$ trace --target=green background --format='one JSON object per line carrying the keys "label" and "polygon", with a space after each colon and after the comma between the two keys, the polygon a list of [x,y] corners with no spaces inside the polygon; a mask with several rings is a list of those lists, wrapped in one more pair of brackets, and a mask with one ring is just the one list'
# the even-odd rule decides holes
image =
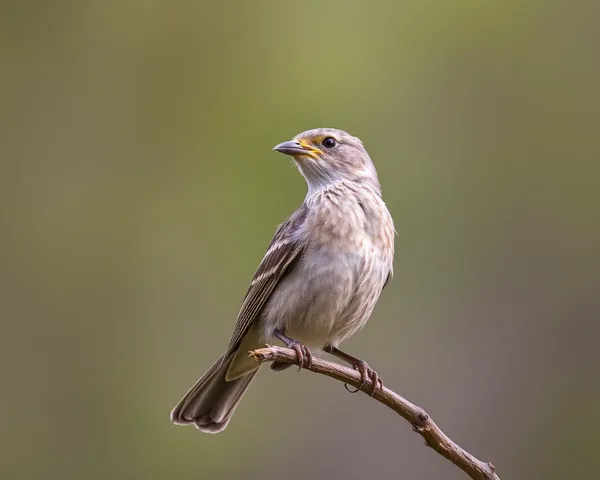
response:
{"label": "green background", "polygon": [[402,419],[363,395],[348,395],[341,384],[307,372],[261,373],[223,435],[211,436],[169,424],[169,410],[225,347],[247,285],[275,229],[302,201],[306,185],[287,158],[270,150],[273,146],[308,128],[334,126],[360,136],[374,160],[397,228],[395,274],[367,327],[345,344],[347,350],[369,361],[388,386],[425,408],[449,436],[480,458],[494,462],[502,479],[593,478],[600,437],[600,280],[600,54],[600,3],[592,1],[438,1],[341,2],[107,0],[103,1],[5,1],[0,7],[0,369],[1,379],[0,477],[8,479],[417,479],[464,479],[462,472],[430,450]]}

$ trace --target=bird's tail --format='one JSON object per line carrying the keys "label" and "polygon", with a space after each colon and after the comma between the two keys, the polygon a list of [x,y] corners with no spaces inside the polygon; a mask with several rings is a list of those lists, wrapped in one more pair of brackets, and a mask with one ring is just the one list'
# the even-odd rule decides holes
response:
{"label": "bird's tail", "polygon": [[257,366],[250,372],[229,381],[226,380],[226,375],[236,354],[223,354],[215,363],[196,383],[187,393],[171,413],[171,421],[176,424],[183,425],[194,424],[199,430],[209,433],[218,433],[225,429],[237,406],[258,370]]}

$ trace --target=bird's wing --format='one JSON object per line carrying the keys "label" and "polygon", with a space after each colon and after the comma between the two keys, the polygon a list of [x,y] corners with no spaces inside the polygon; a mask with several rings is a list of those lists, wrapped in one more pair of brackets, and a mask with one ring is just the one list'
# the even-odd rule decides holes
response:
{"label": "bird's wing", "polygon": [[389,271],[383,286],[382,289],[382,290],[386,287],[390,280],[392,276],[392,272],[391,270]]}
{"label": "bird's wing", "polygon": [[275,288],[281,280],[291,269],[300,257],[304,246],[298,240],[299,232],[306,218],[307,211],[306,206],[303,205],[293,214],[277,229],[266,253],[255,274],[247,292],[240,310],[233,334],[227,349],[227,353],[234,351],[238,346],[251,325],[263,309]]}

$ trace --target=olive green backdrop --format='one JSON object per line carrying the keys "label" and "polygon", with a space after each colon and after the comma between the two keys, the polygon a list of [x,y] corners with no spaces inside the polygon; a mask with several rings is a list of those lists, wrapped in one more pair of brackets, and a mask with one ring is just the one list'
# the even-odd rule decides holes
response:
{"label": "olive green backdrop", "polygon": [[588,1],[454,1],[339,2],[106,0],[102,1],[4,1],[0,7],[0,369],[1,379],[0,477],[8,479],[461,479],[464,474],[426,447],[406,422],[365,396],[346,393],[341,384],[306,372],[261,373],[224,434],[211,436],[169,424],[169,410],[225,347],[248,283],[276,227],[304,199],[305,184],[289,160],[270,148],[307,128],[329,126],[345,129],[362,138],[375,162],[398,233],[394,280],[386,289],[369,325],[344,345],[378,370],[387,385],[426,409],[452,438],[482,459],[493,461],[503,479],[593,478],[600,434],[600,327],[599,2]]}

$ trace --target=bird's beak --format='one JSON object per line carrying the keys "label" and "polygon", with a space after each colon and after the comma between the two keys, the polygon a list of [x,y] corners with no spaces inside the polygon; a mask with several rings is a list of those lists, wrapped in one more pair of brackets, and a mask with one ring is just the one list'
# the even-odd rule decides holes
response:
{"label": "bird's beak", "polygon": [[274,147],[273,150],[288,155],[296,157],[297,156],[309,156],[315,158],[322,153],[319,149],[313,147],[301,141],[297,140],[291,140],[279,144]]}

